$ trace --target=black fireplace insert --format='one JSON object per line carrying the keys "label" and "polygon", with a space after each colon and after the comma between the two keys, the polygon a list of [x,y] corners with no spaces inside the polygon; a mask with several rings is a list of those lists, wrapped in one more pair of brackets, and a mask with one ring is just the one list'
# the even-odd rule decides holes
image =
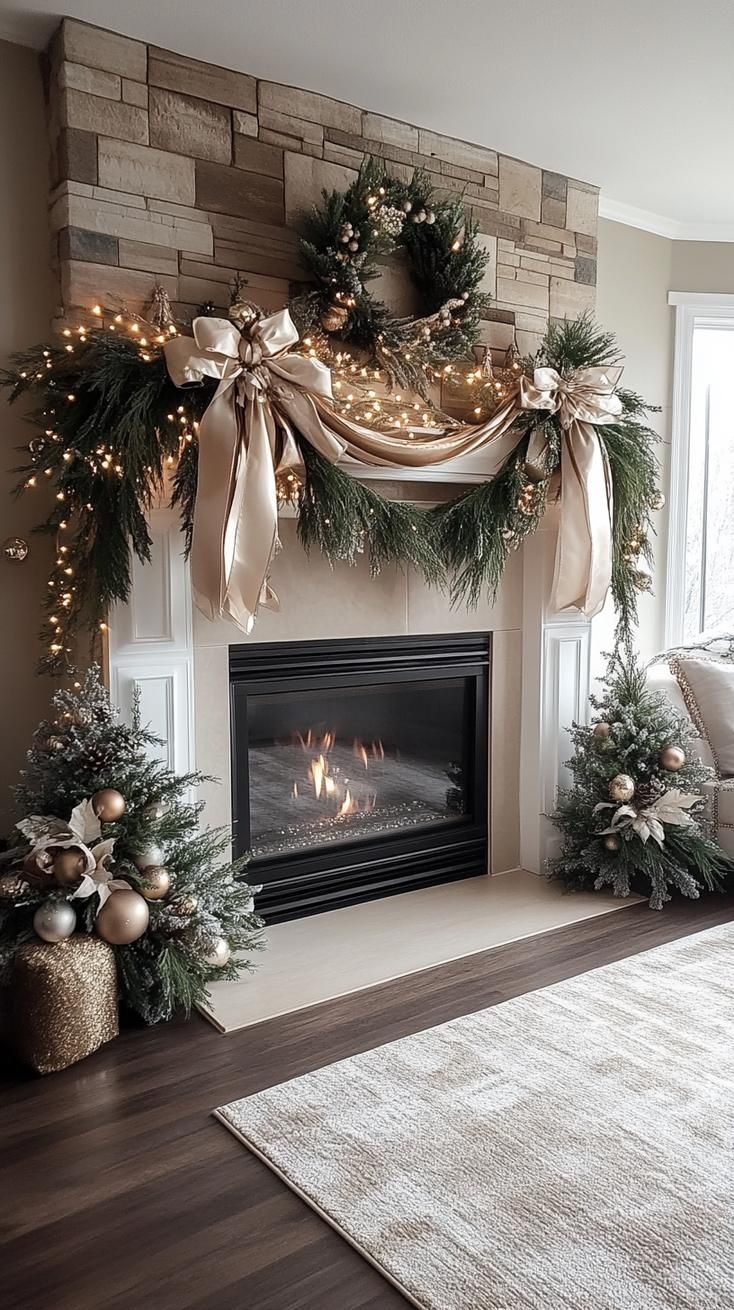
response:
{"label": "black fireplace insert", "polygon": [[488,776],[490,637],[489,633],[241,645],[230,647],[230,673],[234,854],[252,853],[247,880],[263,886],[256,907],[269,923],[488,872]]}

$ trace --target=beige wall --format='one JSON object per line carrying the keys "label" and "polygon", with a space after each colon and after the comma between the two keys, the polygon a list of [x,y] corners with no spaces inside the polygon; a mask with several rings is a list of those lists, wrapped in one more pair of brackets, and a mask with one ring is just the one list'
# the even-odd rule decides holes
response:
{"label": "beige wall", "polygon": [[[734,293],[734,243],[678,242],[606,220],[599,221],[597,315],[601,324],[615,331],[626,358],[624,384],[640,392],[651,403],[663,406],[661,414],[651,416],[651,423],[660,435],[661,487],[668,496],[670,476],[670,433],[674,338],[674,309],[666,304],[669,290],[714,293]],[[667,508],[657,516],[658,533],[655,545],[655,594],[640,598],[639,650],[646,659],[664,646],[664,613],[666,580]],[[595,673],[603,663],[599,653],[608,649],[613,620],[606,612],[595,625],[594,640]]]}
{"label": "beige wall", "polygon": [[[673,241],[620,224],[601,219],[599,227],[597,314],[600,324],[616,333],[625,358],[624,385],[639,392],[649,403],[662,406],[662,412],[651,416],[650,423],[662,438],[657,451],[661,466],[661,486],[667,496],[669,481],[670,402],[672,379],[673,312],[666,302],[671,288]],[[665,510],[656,516],[655,571],[654,594],[640,596],[639,648],[646,659],[659,650],[663,641],[667,515]],[[594,627],[595,673],[599,652],[608,650],[614,617],[606,613]]]}
{"label": "beige wall", "polygon": [[734,243],[676,242],[672,242],[672,271],[671,290],[713,293],[734,293]]}
{"label": "beige wall", "polygon": [[[0,41],[0,304],[0,365],[5,365],[9,354],[44,337],[48,332],[53,300],[47,217],[48,169],[43,99],[38,57],[32,51]],[[31,526],[43,514],[43,488],[17,502],[9,496],[16,477],[8,471],[20,461],[15,449],[32,435],[18,412],[7,410],[4,400],[0,400],[0,494],[2,506],[0,539],[17,534],[30,540],[31,554],[23,565],[12,565],[0,557],[0,591],[4,628],[0,649],[0,833],[7,832],[13,811],[9,788],[16,780],[33,727],[46,710],[52,683],[35,676],[34,667],[37,655],[36,633],[40,620],[39,599],[42,595],[51,559],[48,540],[30,536]]]}

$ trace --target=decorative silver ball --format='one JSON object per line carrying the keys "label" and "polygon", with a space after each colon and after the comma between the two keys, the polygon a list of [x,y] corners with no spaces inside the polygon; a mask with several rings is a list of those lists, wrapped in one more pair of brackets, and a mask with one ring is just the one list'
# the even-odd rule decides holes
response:
{"label": "decorative silver ball", "polygon": [[669,744],[660,752],[659,759],[660,766],[667,771],[676,772],[685,766],[686,760],[686,755],[682,748],[676,745]]}
{"label": "decorative silver ball", "polygon": [[205,963],[212,968],[222,968],[228,963],[231,953],[229,945],[225,938],[220,936],[215,938],[211,943],[208,951],[205,957]]}
{"label": "decorative silver ball", "polygon": [[76,925],[76,914],[72,905],[67,901],[48,901],[40,906],[35,912],[33,919],[33,928],[37,935],[48,943],[56,944],[70,937],[74,932]]}
{"label": "decorative silver ball", "polygon": [[156,845],[151,845],[139,850],[131,853],[131,858],[137,869],[142,871],[153,866],[160,866],[164,865],[165,859],[162,849]]}

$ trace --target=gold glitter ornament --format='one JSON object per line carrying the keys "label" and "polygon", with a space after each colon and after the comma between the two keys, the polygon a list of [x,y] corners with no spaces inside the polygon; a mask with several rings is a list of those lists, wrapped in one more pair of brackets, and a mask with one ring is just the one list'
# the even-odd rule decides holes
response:
{"label": "gold glitter ornament", "polygon": [[170,888],[171,880],[167,869],[162,866],[148,866],[143,872],[138,889],[146,900],[155,901],[165,897]]}
{"label": "gold glitter ornament", "polygon": [[612,778],[609,784],[609,793],[612,800],[616,802],[623,803],[629,801],[634,794],[635,787],[634,780],[627,774],[621,773]]}
{"label": "gold glitter ornament", "polygon": [[20,1059],[41,1074],[59,1071],[79,1061],[118,1035],[118,991],[114,950],[92,935],[76,934],[54,946],[36,942],[20,947],[15,953],[12,979],[15,1019],[15,1043]]}

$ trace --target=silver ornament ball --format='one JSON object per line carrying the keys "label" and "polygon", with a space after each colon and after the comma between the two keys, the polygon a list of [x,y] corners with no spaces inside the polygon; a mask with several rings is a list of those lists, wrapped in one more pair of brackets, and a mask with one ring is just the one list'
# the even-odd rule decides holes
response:
{"label": "silver ornament ball", "polygon": [[160,847],[156,845],[151,845],[139,850],[131,853],[132,860],[138,870],[143,871],[149,867],[164,865],[165,861],[164,853]]}
{"label": "silver ornament ball", "polygon": [[212,968],[223,968],[228,962],[231,954],[229,945],[225,938],[220,936],[213,939],[210,944],[209,949],[205,957],[205,963]]}
{"label": "silver ornament ball", "polygon": [[37,935],[47,943],[56,944],[70,937],[74,932],[76,925],[76,914],[74,909],[68,901],[47,901],[37,909],[33,917],[33,928]]}

